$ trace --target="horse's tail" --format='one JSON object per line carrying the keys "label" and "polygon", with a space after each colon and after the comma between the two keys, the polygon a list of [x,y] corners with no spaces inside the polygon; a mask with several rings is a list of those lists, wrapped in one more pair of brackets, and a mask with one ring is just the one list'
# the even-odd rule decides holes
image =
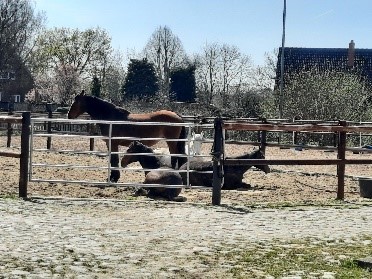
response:
{"label": "horse's tail", "polygon": [[[177,144],[178,153],[180,154],[184,154],[186,155],[185,145],[185,141],[178,141]],[[187,158],[185,157],[178,157],[178,168],[180,168],[183,164],[187,162]],[[179,134],[179,139],[186,139],[186,130],[185,126],[182,126],[180,136]]]}

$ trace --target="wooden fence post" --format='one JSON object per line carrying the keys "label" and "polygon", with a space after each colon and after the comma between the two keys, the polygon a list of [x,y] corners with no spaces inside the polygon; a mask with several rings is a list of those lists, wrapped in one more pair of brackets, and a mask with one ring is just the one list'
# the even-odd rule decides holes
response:
{"label": "wooden fence post", "polygon": [[[267,131],[260,131],[260,143],[259,148],[265,156],[266,149],[267,137]],[[267,121],[265,117],[262,121],[264,125]]]}
{"label": "wooden fence post", "polygon": [[[88,132],[89,135],[93,135],[94,131],[94,127],[93,124],[87,124],[87,128]],[[89,141],[90,139],[90,151],[94,151],[94,145],[95,141],[94,138],[90,138]]]}
{"label": "wooden fence post", "polygon": [[220,205],[221,201],[221,193],[223,173],[222,154],[223,156],[223,141],[222,120],[219,116],[214,121],[214,141],[212,154],[213,158],[213,174],[212,205]]}
{"label": "wooden fence post", "polygon": [[[343,160],[340,164],[337,165],[338,188],[337,191],[337,199],[343,200],[344,198],[344,194],[345,166],[345,161],[344,161],[346,157],[346,131],[341,131],[343,132],[339,132],[338,141],[338,154],[337,158]],[[339,121],[339,125],[344,127],[348,126],[346,121]]]}
{"label": "wooden fence post", "polygon": [[[11,139],[13,132],[13,128],[11,123],[7,123],[7,148],[10,148],[11,144]],[[10,105],[9,103],[8,112],[8,116],[13,115],[13,111],[11,106]]]}
{"label": "wooden fence post", "polygon": [[[52,109],[52,108],[51,104],[47,103],[49,104],[46,104],[46,109],[48,113],[48,118],[53,118]],[[48,121],[47,126],[47,133],[50,134],[51,134],[52,130],[52,125],[51,121]],[[51,148],[51,136],[48,136],[47,139],[47,149],[50,150]]]}
{"label": "wooden fence post", "polygon": [[29,160],[30,138],[30,131],[31,113],[29,112],[23,112],[22,115],[22,121],[21,144],[20,166],[19,189],[19,197],[22,198],[27,198],[28,175],[28,171],[29,169],[28,164]]}

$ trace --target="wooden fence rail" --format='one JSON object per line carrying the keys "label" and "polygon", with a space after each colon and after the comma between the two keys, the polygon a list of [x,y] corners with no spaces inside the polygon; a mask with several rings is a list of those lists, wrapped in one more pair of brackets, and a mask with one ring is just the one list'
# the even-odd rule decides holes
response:
{"label": "wooden fence rail", "polygon": [[[305,131],[314,132],[325,132],[329,131],[337,133],[337,159],[332,160],[328,159],[309,160],[269,159],[271,160],[265,159],[254,160],[250,159],[240,160],[226,159],[221,163],[221,155],[214,158],[217,162],[216,164],[235,165],[337,165],[337,174],[338,180],[337,199],[344,199],[345,171],[345,166],[348,164],[372,164],[372,159],[346,159],[346,136],[348,132],[372,132],[372,125],[352,125],[348,126],[346,121],[340,121],[336,124],[318,124],[320,123],[299,125],[297,124],[284,124],[248,123],[237,123],[218,121],[217,123],[226,130],[262,131],[267,132],[275,132],[279,131],[292,132],[301,132]],[[218,192],[221,188],[220,180],[216,180],[213,185],[218,197]],[[213,153],[219,154],[221,151],[215,141]],[[265,139],[267,134],[264,134],[265,136],[261,138],[260,146],[265,148],[266,144]],[[219,205],[220,201],[212,198],[213,204]],[[215,137],[215,140],[219,141],[221,140]],[[216,174],[216,179],[220,174]],[[222,135],[217,134],[222,137]]]}
{"label": "wooden fence rail", "polygon": [[27,198],[28,171],[29,153],[30,134],[30,130],[31,112],[23,112],[22,117],[8,116],[0,116],[0,123],[22,124],[21,137],[21,153],[10,152],[4,151],[6,152],[0,152],[0,156],[18,158],[20,159],[20,165],[19,172],[20,170],[19,183],[19,197],[23,198]]}
{"label": "wooden fence rail", "polygon": [[[225,122],[220,118],[215,118],[214,123],[214,141],[212,153],[213,159],[213,181],[212,204],[219,206],[221,198],[221,186],[223,174],[223,165],[257,165],[261,164],[274,165],[336,165],[338,181],[337,199],[344,199],[345,166],[348,164],[372,164],[372,159],[346,159],[346,137],[349,132],[355,133],[360,132],[372,132],[372,125],[356,125],[352,122],[350,126],[346,121],[340,121],[336,124],[332,123],[326,124],[322,123],[308,124],[301,125],[297,124],[257,123]],[[278,159],[242,160],[224,159],[223,146],[225,144],[223,136],[223,130],[233,130],[254,131],[261,134],[258,143],[263,150],[270,145],[266,143],[266,133],[279,131],[290,132],[301,132],[305,131],[314,132],[321,132],[330,131],[337,134],[337,159],[301,160]],[[21,139],[21,153],[0,152],[0,156],[14,157],[20,159],[19,196],[23,198],[27,197],[28,168],[29,158],[30,128],[31,116],[30,112],[23,112],[22,117],[8,116],[0,116],[0,123],[22,124]]]}

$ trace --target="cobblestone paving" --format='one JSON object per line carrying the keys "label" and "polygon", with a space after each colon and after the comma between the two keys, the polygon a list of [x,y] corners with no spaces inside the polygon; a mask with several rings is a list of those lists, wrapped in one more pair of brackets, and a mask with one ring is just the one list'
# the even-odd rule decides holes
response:
{"label": "cobblestone paving", "polygon": [[315,207],[271,209],[254,209],[239,207],[214,207],[205,205],[146,202],[139,202],[59,200],[40,200],[26,201],[14,199],[0,199],[0,278],[234,278],[227,271],[235,265],[231,262],[211,267],[203,261],[201,256],[213,256],[213,252],[228,247],[246,249],[258,242],[276,240],[289,240],[310,237],[325,239],[351,239],[361,235],[372,234],[372,206],[338,207]]}

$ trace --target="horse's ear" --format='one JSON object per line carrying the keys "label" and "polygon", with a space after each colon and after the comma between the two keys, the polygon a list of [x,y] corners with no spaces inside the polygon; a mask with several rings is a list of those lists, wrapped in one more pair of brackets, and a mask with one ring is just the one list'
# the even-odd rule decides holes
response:
{"label": "horse's ear", "polygon": [[80,96],[81,96],[85,95],[85,91],[83,89],[80,94]]}

